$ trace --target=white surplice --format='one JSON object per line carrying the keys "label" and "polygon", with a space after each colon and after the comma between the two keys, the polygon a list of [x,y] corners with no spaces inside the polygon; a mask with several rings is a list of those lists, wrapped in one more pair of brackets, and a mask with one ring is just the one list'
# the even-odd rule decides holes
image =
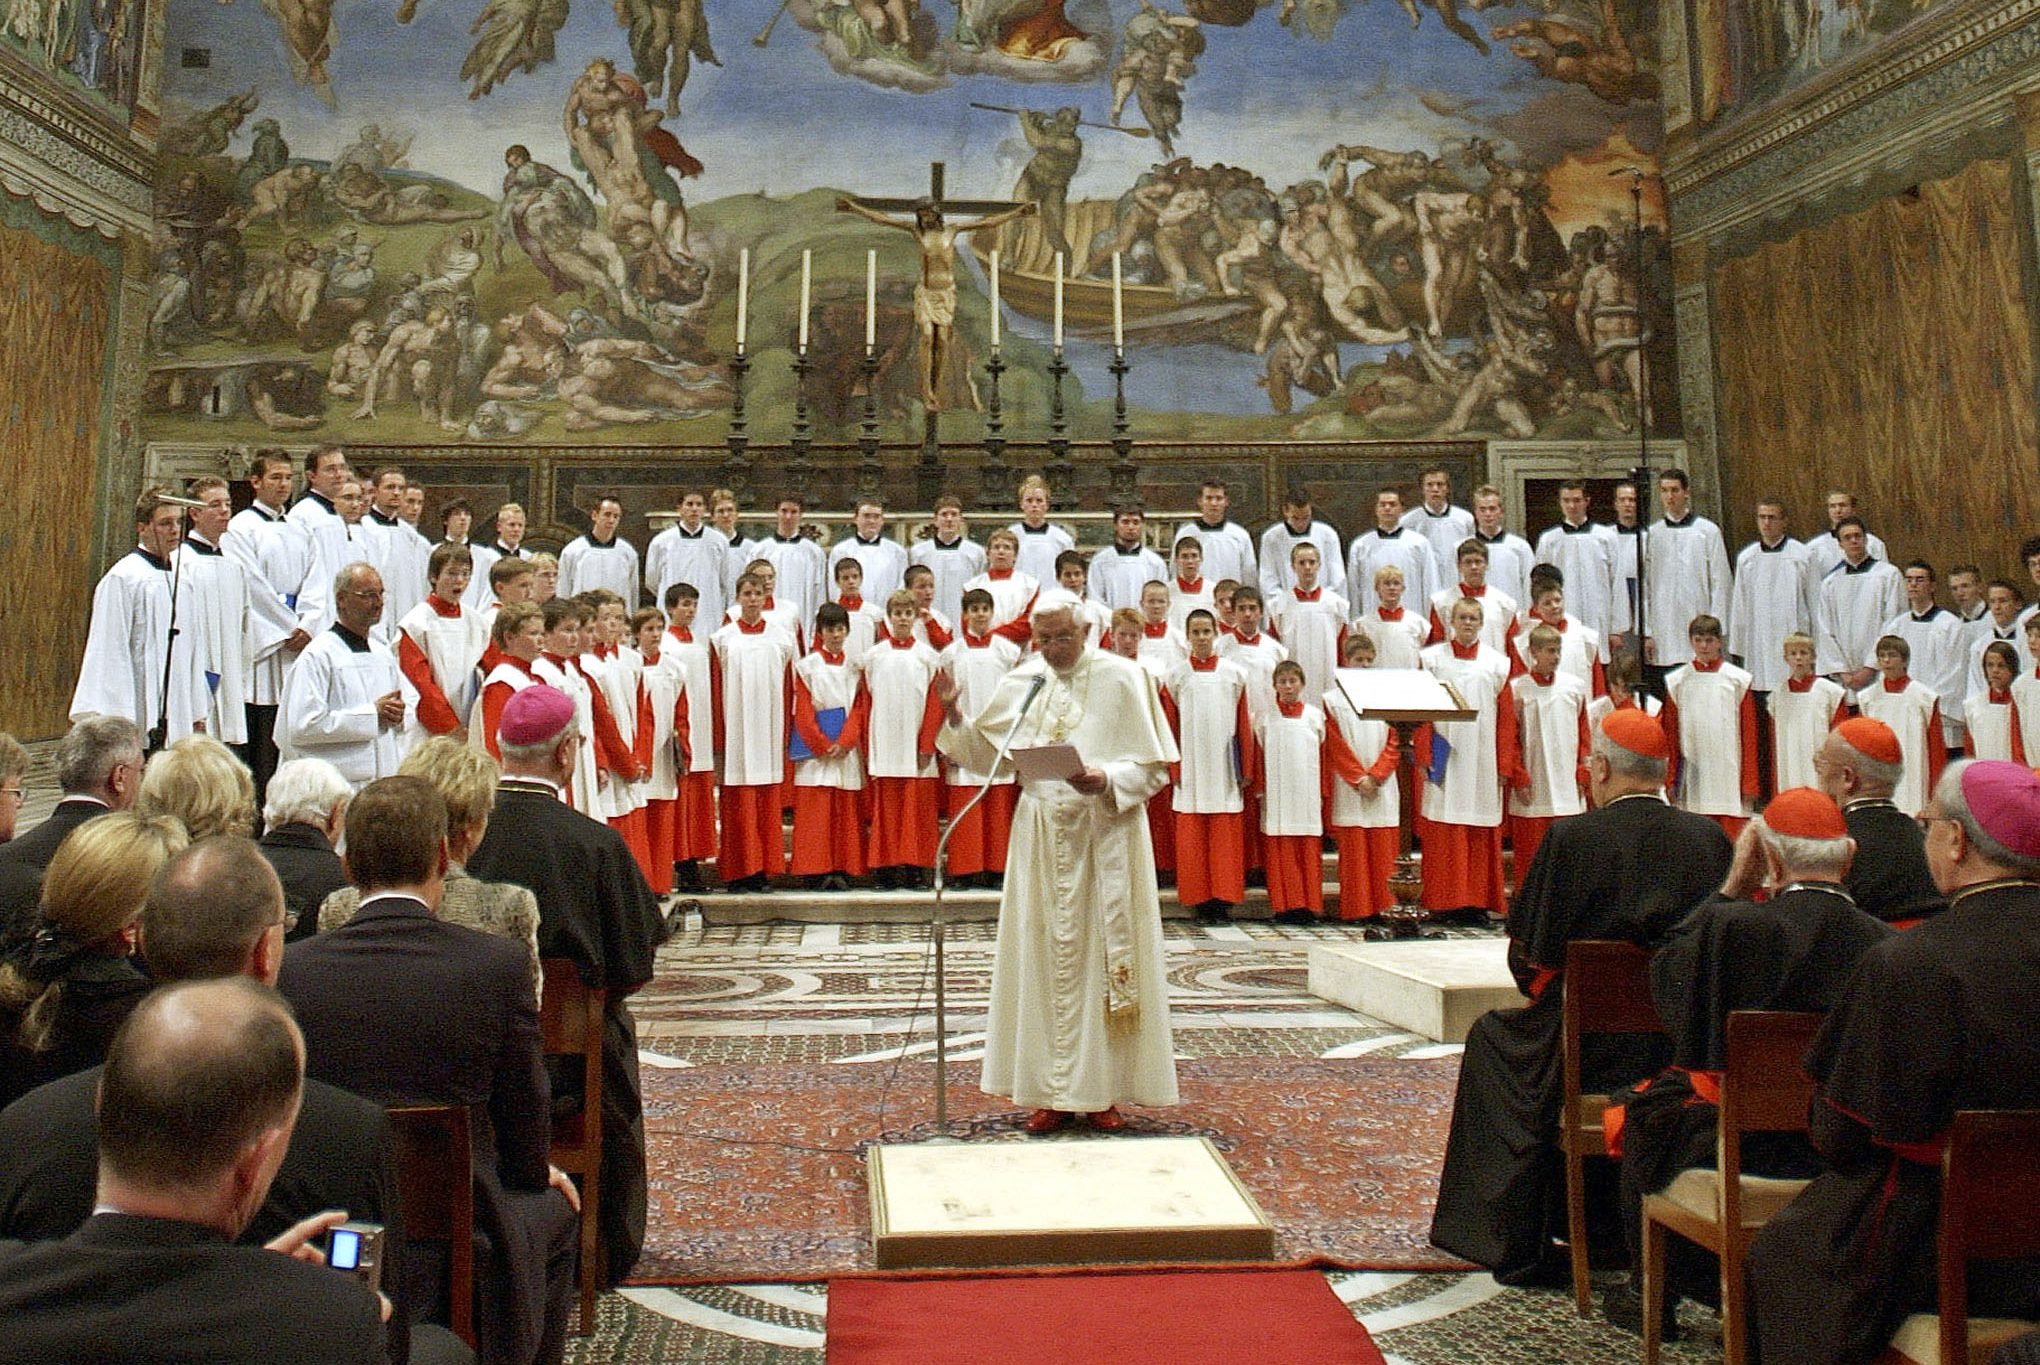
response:
{"label": "white surplice", "polygon": [[1737,557],[1729,616],[1724,621],[1727,649],[1739,659],[1741,666],[1753,676],[1753,689],[1766,694],[1783,685],[1790,675],[1782,653],[1784,636],[1791,633],[1813,634],[1818,576],[1805,546],[1783,536],[1775,547],[1756,540],[1742,549]]}
{"label": "white surplice", "polygon": [[796,643],[784,630],[766,624],[762,630],[749,631],[738,621],[721,626],[709,639],[717,659],[723,732],[723,786],[772,785],[783,780],[788,749],[788,723],[790,703],[790,671],[798,653]]}
{"label": "white surplice", "polygon": [[692,533],[677,522],[654,536],[647,548],[644,564],[644,585],[652,594],[651,605],[665,611],[668,588],[683,582],[694,587],[698,595],[697,621],[720,621],[729,604],[726,594],[726,562],[729,557],[729,540],[706,522]]}
{"label": "white surplice", "polygon": [[167,708],[166,745],[192,733],[207,717],[210,699],[204,672],[200,607],[192,581],[181,578],[177,585],[177,638],[172,648],[169,633],[172,622],[172,565],[138,548],[118,560],[96,586],[84,653],[68,714],[72,722],[96,714],[125,717],[135,723],[146,739]]}
{"label": "white surplice", "polygon": [[276,706],[281,700],[286,670],[295,657],[282,645],[307,619],[307,611],[299,605],[312,569],[311,541],[301,526],[258,503],[234,515],[221,542],[221,549],[241,565],[247,577],[251,611],[262,620],[259,637],[276,641],[273,645],[254,649],[250,702],[259,706]]}
{"label": "white surplice", "polygon": [[928,567],[934,576],[935,588],[934,606],[951,621],[961,620],[961,597],[966,583],[985,570],[987,561],[984,548],[964,535],[947,544],[932,535],[915,542],[908,552],[909,564]]}
{"label": "white surplice", "polygon": [[400,671],[393,652],[377,642],[351,640],[335,626],[318,633],[291,667],[274,734],[282,760],[313,756],[330,761],[357,790],[369,782],[396,774],[403,755],[402,726],[383,727],[377,711],[377,700],[388,693],[402,691]]}
{"label": "white surplice", "polygon": [[1555,566],[1563,576],[1565,611],[1596,632],[1603,642],[1602,661],[1607,662],[1605,642],[1614,621],[1616,543],[1612,530],[1588,521],[1575,525],[1563,522],[1542,533],[1535,548],[1535,562]]}
{"label": "white surplice", "polygon": [[559,558],[560,573],[558,592],[561,597],[574,596],[599,588],[616,593],[622,600],[627,612],[634,612],[641,600],[639,555],[634,545],[619,534],[606,543],[599,543],[586,535],[575,538],[564,547]]}
{"label": "white surplice", "polygon": [[1690,622],[1701,614],[1711,615],[1725,624],[1731,615],[1732,571],[1720,530],[1714,522],[1691,512],[1677,523],[1662,518],[1650,526],[1647,535],[1645,588],[1648,598],[1645,628],[1655,643],[1655,662],[1664,666],[1687,663],[1693,656],[1689,635]]}

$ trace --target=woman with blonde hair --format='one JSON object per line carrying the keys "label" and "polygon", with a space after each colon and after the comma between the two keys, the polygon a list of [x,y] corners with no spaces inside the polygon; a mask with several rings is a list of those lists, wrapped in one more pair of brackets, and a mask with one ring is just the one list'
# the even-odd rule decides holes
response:
{"label": "woman with blonde hair", "polygon": [[[500,766],[486,751],[447,736],[436,736],[414,747],[401,763],[400,774],[423,778],[440,793],[448,809],[448,847],[450,863],[439,912],[441,920],[519,939],[530,949],[534,982],[541,986],[537,937],[539,918],[537,901],[531,890],[511,884],[482,881],[468,875],[462,866],[484,837],[493,811]],[[360,905],[360,889],[350,885],[330,893],[319,909],[318,924],[322,932],[347,924]]]}
{"label": "woman with blonde hair", "polygon": [[152,985],[132,961],[137,927],[152,879],[163,864],[189,842],[182,825],[168,816],[116,811],[87,822],[68,836],[53,857],[44,879],[35,931],[0,963],[0,1105],[41,1084],[101,1063],[114,1032]]}
{"label": "woman with blonde hair", "polygon": [[255,791],[251,771],[222,742],[209,736],[194,734],[180,739],[150,759],[144,771],[134,810],[143,815],[168,815],[180,821],[191,841],[224,834],[250,836],[256,816]]}

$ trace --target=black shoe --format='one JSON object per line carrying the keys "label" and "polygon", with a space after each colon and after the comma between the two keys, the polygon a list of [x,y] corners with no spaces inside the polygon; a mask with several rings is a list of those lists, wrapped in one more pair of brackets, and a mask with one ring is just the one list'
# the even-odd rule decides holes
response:
{"label": "black shoe", "polygon": [[[1611,1325],[1640,1336],[1643,1330],[1644,1306],[1639,1284],[1631,1277],[1610,1286],[1603,1295],[1601,1308],[1604,1318]],[[1669,1342],[1679,1340],[1681,1335],[1676,1316],[1677,1297],[1673,1296],[1667,1303],[1662,1318],[1661,1340]]]}
{"label": "black shoe", "polygon": [[676,888],[685,892],[697,894],[706,889],[706,884],[701,872],[698,861],[691,859],[675,864],[675,882]]}
{"label": "black shoe", "polygon": [[850,890],[850,883],[848,878],[845,874],[838,872],[829,875],[822,880],[821,890],[828,892],[846,892]]}
{"label": "black shoe", "polygon": [[1308,925],[1316,922],[1317,916],[1306,908],[1295,908],[1276,913],[1272,917],[1273,922],[1286,925]]}
{"label": "black shoe", "polygon": [[872,869],[872,873],[876,889],[883,891],[897,889],[897,882],[894,868],[887,866]]}

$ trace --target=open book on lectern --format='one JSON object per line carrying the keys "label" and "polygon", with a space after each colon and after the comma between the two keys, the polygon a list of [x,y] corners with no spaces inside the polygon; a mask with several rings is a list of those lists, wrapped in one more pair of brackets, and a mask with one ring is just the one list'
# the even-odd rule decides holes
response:
{"label": "open book on lectern", "polygon": [[1358,716],[1366,719],[1413,723],[1475,720],[1478,715],[1451,685],[1424,669],[1340,669],[1335,670],[1334,682]]}

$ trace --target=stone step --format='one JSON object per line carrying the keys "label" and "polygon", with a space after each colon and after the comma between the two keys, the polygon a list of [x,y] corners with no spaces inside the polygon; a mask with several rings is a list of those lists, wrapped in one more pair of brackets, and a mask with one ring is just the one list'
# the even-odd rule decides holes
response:
{"label": "stone step", "polygon": [[1308,955],[1308,989],[1315,995],[1437,1042],[1463,1042],[1474,1020],[1490,1009],[1517,1006],[1524,1002],[1506,963],[1508,941],[1503,938],[1452,938],[1401,942],[1342,942],[1311,945]]}

